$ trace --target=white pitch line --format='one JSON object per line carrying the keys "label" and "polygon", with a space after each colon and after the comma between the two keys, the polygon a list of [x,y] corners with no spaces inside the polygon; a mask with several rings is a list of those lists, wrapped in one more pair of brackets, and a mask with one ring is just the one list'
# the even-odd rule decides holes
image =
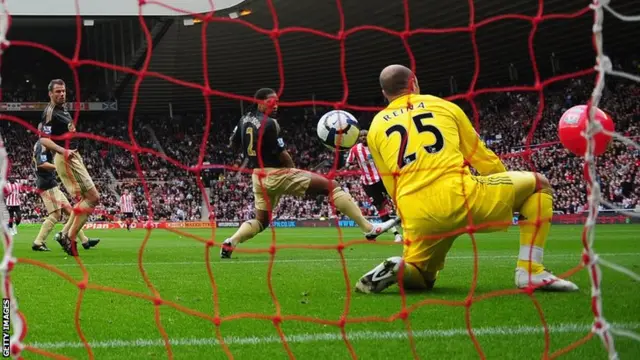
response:
{"label": "white pitch line", "polygon": [[[334,258],[288,259],[279,259],[276,257],[274,264],[283,263],[340,263],[339,257]],[[228,260],[212,262],[212,266],[229,265],[264,264],[268,264],[271,260],[266,259],[262,260],[243,260]],[[205,261],[185,262],[151,262],[143,261],[143,266],[147,266],[196,265],[205,264]],[[138,266],[138,262],[128,262],[124,263],[84,263],[86,267],[115,266]],[[493,260],[508,259],[513,260],[517,260],[517,255],[479,255],[477,259]],[[581,255],[577,252],[576,254],[551,254],[543,256],[547,258],[573,259],[578,260]],[[379,262],[383,260],[383,256],[374,258],[346,258],[346,262]],[[599,256],[613,257],[630,256],[640,256],[640,253],[600,253]],[[449,256],[446,260],[473,260],[474,256]],[[62,264],[48,264],[57,267],[74,267],[79,266],[75,263],[66,263]]]}
{"label": "white pitch line", "polygon": [[[543,333],[543,328],[539,326],[499,326],[495,327],[481,327],[473,329],[475,336],[507,336]],[[127,348],[164,347],[162,339],[140,339],[117,339],[94,341],[89,343],[92,348]],[[395,340],[402,340],[407,339],[407,331],[350,331],[346,334],[350,341]],[[285,339],[290,343],[334,342],[342,340],[342,336],[337,332],[288,334]],[[418,338],[447,338],[468,336],[467,328],[452,328],[448,329],[435,329],[413,330],[413,337]],[[281,339],[277,336],[250,337],[224,336],[224,342],[229,345],[255,345],[280,343]],[[548,330],[552,333],[578,333],[590,331],[593,326],[589,324],[567,323],[550,325]],[[214,338],[177,338],[169,340],[172,346],[209,346],[218,345],[218,340]],[[79,348],[85,347],[81,342],[36,342],[28,345],[38,348],[48,349]],[[640,329],[640,323],[624,323],[622,324],[612,324],[612,328],[623,329]]]}

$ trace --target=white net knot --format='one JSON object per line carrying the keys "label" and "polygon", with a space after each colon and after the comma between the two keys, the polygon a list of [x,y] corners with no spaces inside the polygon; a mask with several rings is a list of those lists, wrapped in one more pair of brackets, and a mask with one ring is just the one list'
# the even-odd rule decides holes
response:
{"label": "white net knot", "polygon": [[588,267],[592,266],[598,263],[600,258],[599,259],[599,255],[591,251],[588,252],[584,251],[583,254],[583,258],[586,257],[587,257],[588,261],[584,265]]}
{"label": "white net knot", "polygon": [[597,335],[601,336],[607,332],[609,331],[610,327],[609,323],[603,318],[601,317],[597,319],[596,319],[592,327],[592,332]]}
{"label": "white net knot", "polygon": [[[605,55],[602,55],[597,57],[597,63],[594,69],[599,72],[611,72],[613,69],[613,64],[609,57]],[[594,27],[594,31],[595,33],[595,29]]]}
{"label": "white net knot", "polygon": [[11,270],[17,261],[17,258],[16,258],[12,256],[5,256],[0,264],[0,274],[6,274],[11,271]]}
{"label": "white net knot", "polygon": [[[588,139],[592,138],[593,136],[605,131],[604,128],[600,122],[596,121],[595,121],[591,123],[591,126],[588,126],[586,130],[582,132],[583,137],[587,138]],[[585,161],[587,162],[591,162],[595,161],[595,157],[590,153],[585,155]]]}
{"label": "white net knot", "polygon": [[[592,154],[588,153],[589,154],[586,154],[584,158],[587,163],[594,161],[594,157]],[[582,136],[588,139],[589,138],[588,134],[592,134],[594,132],[590,132],[584,131],[583,133],[582,131]]]}

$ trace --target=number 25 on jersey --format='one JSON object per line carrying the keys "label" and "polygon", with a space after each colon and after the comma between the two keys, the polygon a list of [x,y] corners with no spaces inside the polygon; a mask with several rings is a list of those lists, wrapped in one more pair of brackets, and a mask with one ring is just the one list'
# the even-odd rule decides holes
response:
{"label": "number 25 on jersey", "polygon": [[[444,147],[444,138],[440,130],[436,126],[429,124],[425,124],[424,120],[435,118],[433,114],[429,112],[413,116],[412,119],[418,133],[431,133],[436,138],[434,143],[423,147],[428,154],[435,154],[441,151]],[[397,164],[400,170],[401,168],[412,163],[417,159],[418,153],[416,152],[410,154],[406,154],[408,143],[408,133],[406,128],[402,125],[396,124],[387,129],[386,133],[387,137],[391,137],[394,133],[398,133],[400,135],[401,143],[398,154]]]}

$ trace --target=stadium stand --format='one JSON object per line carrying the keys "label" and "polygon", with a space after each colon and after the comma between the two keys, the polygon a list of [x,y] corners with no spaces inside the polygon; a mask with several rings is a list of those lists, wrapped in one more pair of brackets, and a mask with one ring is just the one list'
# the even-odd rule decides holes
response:
{"label": "stadium stand", "polygon": [[[563,150],[556,142],[557,119],[568,107],[585,102],[593,83],[585,79],[572,79],[547,92],[545,112],[532,141],[536,146],[529,162],[522,157],[507,156],[522,150],[538,104],[536,96],[517,93],[505,93],[481,98],[481,137],[497,154],[505,156],[508,169],[536,169],[547,176],[556,190],[555,211],[568,214],[579,213],[585,210],[586,196],[580,159]],[[124,187],[135,193],[136,215],[141,220],[145,219],[147,205],[131,154],[119,147],[98,145],[86,139],[82,145],[94,151],[84,151],[88,168],[101,187],[112,191],[102,191],[102,205],[93,220],[113,218],[118,212],[117,196]],[[198,188],[186,172],[157,157],[141,154],[141,166],[150,186],[154,212],[159,219],[200,220],[202,212]],[[134,119],[134,136],[140,145],[159,151],[185,164],[195,164],[198,154],[193,151],[203,136],[203,115],[186,114],[172,117],[147,115]],[[599,163],[603,195],[612,203],[621,208],[640,211],[640,152],[616,142]],[[324,108],[283,109],[278,117],[287,125],[283,130],[289,149],[300,169],[329,169],[334,156],[316,140],[314,125]],[[252,217],[252,198],[247,188],[250,184],[249,175],[222,171],[218,173],[205,185],[211,188],[211,202],[216,205],[215,214],[217,220],[244,220]],[[631,100],[640,95],[640,89],[634,82],[610,81],[607,86],[601,107],[615,118],[618,131],[631,138],[640,136],[640,104]],[[15,175],[26,185],[32,186],[34,179],[29,161],[31,149],[24,145],[33,143],[37,137],[10,123],[1,123]],[[239,112],[232,110],[223,110],[216,113],[217,131],[210,132],[205,160],[211,163],[240,165],[241,159],[225,146]],[[100,134],[123,141],[128,140],[126,115],[114,113],[105,115],[83,115],[77,131]],[[276,219],[306,219],[330,216],[329,205],[326,200],[320,204],[314,199],[286,198],[279,206]],[[376,217],[377,213],[359,184],[357,175],[342,177],[342,182],[354,195],[364,213]],[[25,194],[27,209],[24,221],[41,221],[42,203],[35,194]],[[367,124],[373,113],[358,113],[361,124]]]}
{"label": "stadium stand", "polygon": [[[555,145],[557,121],[564,110],[587,100],[593,87],[593,76],[557,82],[545,89],[545,105],[542,119],[529,143],[535,148],[530,159],[509,155],[523,150],[539,104],[536,93],[494,93],[477,96],[480,135],[497,154],[504,155],[509,169],[535,169],[550,177],[556,191],[555,210],[562,213],[577,213],[585,208],[586,198],[580,160]],[[133,95],[131,76],[90,67],[79,67],[80,97],[75,94],[70,68],[59,59],[36,49],[25,48],[5,54],[2,62],[11,66],[12,71],[3,77],[2,101],[47,101],[46,85],[52,73],[70,82],[68,101],[110,101],[118,98],[122,111],[81,113],[78,127],[80,131],[129,142],[127,107]],[[195,151],[204,133],[205,117],[202,111],[202,96],[192,89],[181,88],[155,78],[148,78],[141,85],[141,93],[133,124],[133,136],[138,145],[157,151],[185,165],[196,165],[199,152]],[[85,140],[83,155],[90,173],[99,184],[103,200],[92,220],[117,214],[117,196],[123,187],[135,188],[137,213],[143,218],[148,205],[142,194],[133,156],[121,147]],[[205,216],[200,202],[192,200],[199,197],[193,176],[152,154],[138,154],[142,172],[150,183],[152,194],[166,194],[164,198],[152,196],[154,212],[159,218],[173,218],[179,209],[190,219]],[[176,21],[159,18],[145,19],[155,46],[151,69],[169,74],[179,72],[184,80],[194,79],[201,69],[200,57],[188,55],[201,52],[200,30],[183,26]],[[298,168],[328,171],[332,164],[333,154],[316,141],[315,122],[329,107],[282,108],[278,117],[283,124],[283,133]],[[604,197],[618,206],[628,209],[639,207],[638,152],[616,144],[599,163],[602,175]],[[205,185],[211,189],[210,202],[216,205],[215,218],[240,220],[251,217],[251,195],[239,196],[250,183],[247,175],[218,171],[209,171]],[[640,136],[640,105],[633,101],[640,91],[637,84],[613,78],[607,81],[601,108],[613,115],[618,131],[629,137]],[[227,39],[223,24],[211,23],[209,31],[212,43],[224,48],[229,56],[221,69],[217,63],[210,65],[210,75],[234,92],[251,91],[244,83],[232,81],[227,74],[235,74],[234,54],[248,44],[260,48],[272,48],[270,39],[258,39],[250,29],[235,29],[233,41]],[[214,131],[209,132],[204,161],[213,164],[240,165],[241,159],[225,146],[240,112],[236,102],[229,106],[228,99],[212,97]],[[107,46],[123,45],[121,55],[113,58],[117,64],[140,68],[146,47],[141,28],[137,21],[123,20],[111,36],[124,38],[125,44],[112,44],[113,40],[98,27],[85,29],[87,38],[107,41]],[[0,122],[13,167],[12,174],[29,186],[33,186],[30,145],[36,137],[15,124]],[[61,42],[60,38],[75,36],[75,24],[71,19],[65,27],[56,27],[55,35],[36,30],[52,25],[41,20],[17,18],[13,26],[14,36],[52,46],[65,56],[71,56],[75,50],[73,42]],[[329,204],[315,199],[298,200],[287,197],[280,205],[277,219],[329,217]],[[340,92],[339,71],[321,67],[323,83],[309,83],[320,98],[328,99]],[[375,216],[376,212],[359,185],[356,174],[340,179],[358,201],[366,215]],[[362,105],[381,106],[382,102],[375,86],[370,82],[350,81],[350,89],[364,94]],[[308,59],[303,62],[287,63],[287,90],[284,99],[302,84],[293,83],[297,73],[309,66],[315,68],[323,59]],[[36,195],[26,194],[26,221],[39,221],[43,206]],[[614,68],[637,72],[640,64],[635,53],[614,58]],[[504,85],[505,78],[497,72],[499,64],[482,70],[485,85]],[[271,19],[266,5],[255,4],[254,25],[269,27]],[[109,53],[84,41],[81,50],[87,57],[110,61]],[[515,63],[521,74],[507,81],[519,83],[528,75],[528,64]],[[427,82],[442,83],[438,70],[420,74]],[[411,15],[431,19],[434,27],[442,21],[417,8]],[[365,128],[373,116],[373,112],[354,112]],[[351,27],[370,20],[347,11]],[[264,54],[263,64],[255,64],[261,70],[273,65],[274,54]],[[19,116],[37,126],[37,112],[20,112]],[[469,73],[470,67],[461,60],[450,73]],[[283,52],[293,46],[302,46],[296,39],[282,39]],[[581,45],[575,42],[565,44],[567,54],[582,51]],[[280,24],[296,23],[289,13],[281,13]],[[565,70],[591,60],[579,57],[571,64],[564,64]],[[176,112],[159,111],[158,103],[166,105],[173,103]],[[620,47],[630,38],[611,34]],[[30,56],[38,60],[32,65],[20,60]],[[545,9],[550,12],[557,4],[549,0]],[[269,76],[257,80],[268,83],[278,80]],[[378,46],[394,48],[387,38]],[[471,109],[466,101],[460,103],[471,117]],[[414,46],[418,58],[424,57],[420,46]],[[171,182],[180,177],[184,183],[177,187]],[[551,73],[548,65],[540,64],[542,72]],[[349,71],[360,65],[351,61],[347,66]],[[384,10],[392,5],[380,2],[377,6]],[[360,39],[359,46],[370,46],[370,42]],[[325,48],[328,57],[338,49]],[[467,19],[449,19],[447,25]],[[477,18],[488,15],[478,8]],[[542,53],[547,51],[547,45],[539,44]],[[429,38],[439,44],[446,39]],[[316,49],[322,42],[308,44]],[[414,36],[411,41],[419,41],[420,36]]]}

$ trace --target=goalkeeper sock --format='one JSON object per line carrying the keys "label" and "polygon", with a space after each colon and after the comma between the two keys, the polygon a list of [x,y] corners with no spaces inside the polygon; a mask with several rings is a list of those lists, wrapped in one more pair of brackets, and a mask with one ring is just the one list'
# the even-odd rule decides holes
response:
{"label": "goalkeeper sock", "polygon": [[38,245],[42,245],[45,243],[45,239],[46,239],[54,227],[57,221],[56,217],[50,214],[49,215],[44,221],[41,226],[40,230],[35,240],[34,239],[34,243]]}
{"label": "goalkeeper sock", "polygon": [[242,243],[252,238],[264,230],[263,226],[262,226],[261,222],[255,219],[253,219],[243,223],[238,229],[234,235],[230,238],[234,248],[238,243]]}
{"label": "goalkeeper sock", "polygon": [[[553,197],[550,189],[543,189],[526,199],[521,208],[520,213],[522,219],[527,221],[520,224],[520,249],[517,267],[522,268],[533,274],[542,272],[544,268],[542,264],[544,248],[551,224],[551,218],[553,214]],[[537,222],[540,226],[535,226]]]}
{"label": "goalkeeper sock", "polygon": [[332,197],[336,208],[342,213],[346,215],[351,219],[355,221],[358,226],[366,233],[371,231],[373,228],[372,224],[367,220],[363,216],[361,211],[351,196],[347,193],[343,191],[340,187],[335,187],[332,193]]}

